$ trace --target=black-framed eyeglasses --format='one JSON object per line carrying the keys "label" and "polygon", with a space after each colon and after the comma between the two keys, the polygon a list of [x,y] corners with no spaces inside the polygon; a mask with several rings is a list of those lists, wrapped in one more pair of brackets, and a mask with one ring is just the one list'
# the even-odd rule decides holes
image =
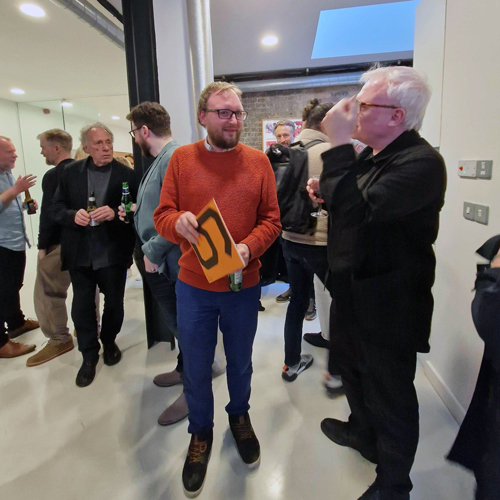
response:
{"label": "black-framed eyeglasses", "polygon": [[242,121],[246,120],[248,113],[245,111],[234,111],[227,109],[207,109],[206,112],[217,112],[220,119],[224,119],[227,120],[232,119],[233,113],[237,120]]}
{"label": "black-framed eyeglasses", "polygon": [[143,127],[139,127],[134,129],[133,129],[129,131],[129,135],[133,138],[131,139],[135,139],[135,135],[134,132],[142,128]]}
{"label": "black-framed eyeglasses", "polygon": [[399,106],[391,105],[386,105],[370,103],[363,102],[356,100],[357,106],[358,104],[358,109],[361,110],[362,106],[373,107],[385,108],[394,109],[399,109]]}

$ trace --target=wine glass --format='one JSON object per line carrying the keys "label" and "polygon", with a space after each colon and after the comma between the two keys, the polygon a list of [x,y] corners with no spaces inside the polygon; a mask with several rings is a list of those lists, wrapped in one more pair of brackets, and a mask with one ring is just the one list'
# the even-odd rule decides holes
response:
{"label": "wine glass", "polygon": [[[318,184],[318,188],[315,192],[315,196],[319,199],[318,204],[319,202],[318,210],[314,212],[311,213],[311,216],[318,218],[327,218],[328,216],[327,214],[323,213],[322,208],[322,204],[324,200],[321,198],[321,194],[319,189],[319,185]],[[311,178],[316,179],[319,181],[321,175],[316,175]]]}

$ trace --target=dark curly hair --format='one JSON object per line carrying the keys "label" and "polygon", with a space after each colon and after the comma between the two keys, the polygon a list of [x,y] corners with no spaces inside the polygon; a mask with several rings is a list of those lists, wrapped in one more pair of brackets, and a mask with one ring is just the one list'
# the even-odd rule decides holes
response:
{"label": "dark curly hair", "polygon": [[302,119],[304,124],[304,128],[308,128],[317,130],[321,131],[321,123],[325,116],[328,111],[333,107],[333,103],[330,102],[326,103],[320,103],[317,98],[313,98],[304,108],[302,114]]}
{"label": "dark curly hair", "polygon": [[126,119],[134,123],[136,127],[141,127],[145,125],[158,137],[163,137],[171,134],[170,116],[163,106],[156,102],[144,101],[131,109],[130,113],[126,117]]}

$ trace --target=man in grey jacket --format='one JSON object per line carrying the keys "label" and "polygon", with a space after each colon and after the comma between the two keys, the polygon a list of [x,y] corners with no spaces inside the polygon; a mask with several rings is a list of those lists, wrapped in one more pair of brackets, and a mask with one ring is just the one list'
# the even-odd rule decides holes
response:
{"label": "man in grey jacket", "polygon": [[[134,217],[135,228],[142,244],[141,248],[144,255],[144,278],[161,309],[170,330],[177,336],[177,321],[175,285],[179,269],[178,260],[181,255],[180,247],[168,241],[159,235],[154,227],[153,214],[158,205],[164,176],[170,159],[178,143],[172,139],[169,114],[161,104],[145,101],[134,107],[127,117],[132,126],[131,135],[140,147],[144,156],[156,158],[145,174],[139,187]],[[178,399],[162,413],[158,421],[160,425],[170,425],[183,419],[189,414],[184,392]],[[158,375],[154,379],[154,383],[161,387],[169,387],[182,383],[182,353],[179,351],[177,367],[171,372]]]}

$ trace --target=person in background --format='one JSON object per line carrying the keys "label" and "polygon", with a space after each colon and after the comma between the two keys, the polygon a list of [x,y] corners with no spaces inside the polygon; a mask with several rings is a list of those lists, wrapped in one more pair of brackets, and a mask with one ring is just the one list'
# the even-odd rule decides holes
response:
{"label": "person in background", "polygon": [[[322,154],[324,165],[320,180],[309,179],[308,190],[312,199],[318,201],[314,193],[320,190],[330,216],[328,251],[330,270],[328,281],[335,308],[335,329],[330,332],[332,351],[336,356],[351,413],[347,423],[331,418],[323,419],[321,427],[326,436],[337,444],[353,448],[377,465],[375,481],[359,500],[409,500],[412,487],[410,474],[419,438],[419,411],[414,382],[418,352],[430,352],[429,339],[433,308],[432,288],[434,281],[436,260],[432,246],[438,234],[440,211],[443,205],[446,186],[446,172],[443,159],[435,149],[418,134],[432,92],[424,79],[414,68],[402,67],[377,67],[362,75],[364,85],[356,97],[342,100],[327,113],[322,124],[333,148]],[[351,142],[352,137],[368,145],[358,157]]]}
{"label": "person in background", "polygon": [[[189,432],[192,436],[182,474],[184,489],[191,496],[198,494],[203,486],[213,441],[214,410],[211,366],[214,359],[218,326],[222,332],[227,362],[227,378],[230,400],[226,408],[229,418],[229,425],[241,458],[249,467],[256,467],[260,459],[260,446],[248,416],[252,369],[252,350],[257,324],[260,284],[258,259],[277,237],[280,230],[279,213],[274,176],[270,163],[264,154],[239,142],[246,114],[241,103],[241,92],[235,85],[224,82],[216,82],[208,85],[201,93],[198,106],[198,120],[207,130],[207,139],[178,148],[171,158],[163,184],[159,206],[154,214],[156,230],[167,240],[180,244],[182,252],[179,275],[176,286],[179,338],[184,360],[184,388],[189,410]],[[227,276],[209,284],[192,245],[197,243],[200,235],[196,216],[213,197],[244,263],[241,291],[231,291]]]}
{"label": "person in background", "polygon": [[[324,289],[328,268],[327,247],[328,227],[327,218],[318,218],[317,223],[313,231],[307,234],[300,234],[289,231],[282,231],[283,245],[283,251],[287,264],[291,290],[291,296],[287,311],[284,330],[285,344],[285,364],[282,371],[283,379],[290,382],[294,381],[298,375],[311,366],[314,357],[310,354],[301,354],[302,329],[304,316],[308,308],[313,290],[313,279],[316,274],[324,287],[318,291],[329,296],[329,292]],[[304,144],[314,143],[307,149],[309,177],[320,175],[323,165],[321,154],[330,149],[328,138],[323,132],[321,123],[329,109],[334,105],[330,103],[321,103],[316,99],[312,99],[303,111],[303,129],[296,139]],[[339,388],[342,384],[337,376],[336,382]],[[317,333],[325,343],[328,342]]]}
{"label": "person in background", "polygon": [[13,143],[9,138],[0,135],[0,358],[11,358],[23,355],[33,351],[36,346],[13,342],[11,339],[40,326],[37,321],[25,318],[20,305],[20,290],[23,284],[26,260],[26,243],[30,245],[26,231],[21,194],[35,185],[36,177],[32,175],[20,176],[16,180],[12,174],[18,156]]}
{"label": "person in background", "polygon": [[131,166],[131,168],[134,168],[134,159],[132,154],[130,153],[128,153],[124,155],[124,159],[125,157],[129,162]]}
{"label": "person in background", "polygon": [[133,168],[132,164],[126,156],[116,156],[115,159],[120,163],[123,165],[128,167],[129,168]]}
{"label": "person in background", "polygon": [[46,172],[42,181],[42,189],[43,193],[39,225],[37,270],[34,293],[34,302],[36,315],[39,320],[42,331],[48,340],[45,346],[36,354],[27,360],[28,367],[42,364],[70,351],[75,347],[67,325],[68,318],[66,305],[67,291],[71,283],[68,271],[61,270],[61,227],[51,219],[54,195],[62,173],[65,168],[74,161],[71,156],[73,141],[70,134],[60,129],[52,129],[44,132],[36,137],[40,141],[41,155],[45,158],[46,164],[53,167]]}
{"label": "person in background", "polygon": [[[180,246],[168,241],[159,235],[155,228],[153,215],[160,202],[160,194],[170,158],[179,145],[172,137],[170,116],[165,108],[158,103],[145,101],[134,107],[127,116],[132,128],[130,133],[145,157],[155,157],[154,161],[145,173],[139,186],[134,216],[135,228],[142,245],[143,262],[138,262],[139,269],[151,291],[153,297],[160,307],[169,329],[176,337],[178,336],[176,298],[175,287],[179,270],[178,261],[181,255]],[[187,417],[188,408],[184,391],[178,399],[161,414],[158,420],[159,425],[170,425]],[[182,351],[179,350],[177,366],[173,371],[157,375],[153,381],[158,387],[171,387],[182,383],[183,362]],[[123,217],[123,210],[120,206],[120,217]]]}
{"label": "person in background", "polygon": [[[119,221],[118,208],[121,203],[122,183],[128,182],[132,199],[135,200],[137,191],[134,171],[113,159],[113,134],[107,126],[98,122],[85,127],[81,130],[80,141],[89,157],[74,163],[62,172],[54,200],[53,219],[62,226],[61,248],[62,268],[69,270],[73,289],[72,317],[77,333],[79,348],[84,360],[75,380],[78,387],[88,386],[94,379],[100,350],[95,305],[96,285],[105,297],[100,339],[104,349],[103,355],[104,363],[109,366],[117,365],[122,356],[115,340],[122,326],[124,314],[123,304],[127,269],[132,263],[132,255],[135,239],[134,230],[131,224],[124,224]],[[96,209],[87,212],[88,205],[95,205]],[[95,200],[88,201],[93,193]]]}

